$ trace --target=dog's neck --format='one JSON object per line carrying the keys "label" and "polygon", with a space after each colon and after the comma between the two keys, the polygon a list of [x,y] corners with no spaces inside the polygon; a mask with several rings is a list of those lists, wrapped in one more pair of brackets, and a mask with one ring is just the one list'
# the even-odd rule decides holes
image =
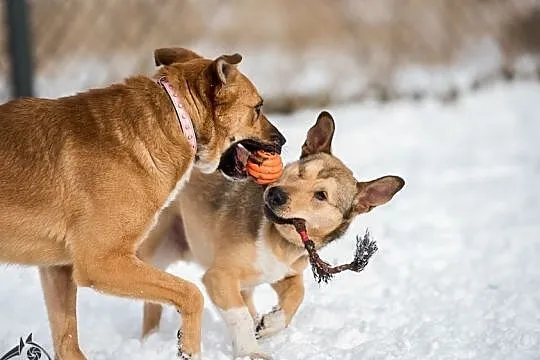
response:
{"label": "dog's neck", "polygon": [[[180,97],[183,107],[189,116],[190,117],[193,129],[196,139],[198,145],[206,145],[208,138],[207,129],[205,129],[204,124],[208,116],[208,112],[207,108],[210,104],[203,103],[199,96],[196,95],[202,90],[197,88],[197,83],[188,83],[188,78],[174,76],[176,77],[169,76],[165,73],[158,73],[156,80],[166,76],[167,81],[174,92]],[[176,113],[174,115],[176,118]]]}
{"label": "dog's neck", "polygon": [[193,151],[195,154],[197,151],[197,139],[194,127],[193,122],[188,112],[184,106],[181,100],[179,95],[172,87],[165,76],[159,78],[158,82],[162,87],[169,97],[172,103],[182,131],[184,135],[190,144]]}
{"label": "dog's neck", "polygon": [[303,256],[307,255],[307,252],[302,245],[298,234],[296,234],[297,240],[287,238],[279,231],[274,223],[269,221],[266,217],[263,217],[261,228],[261,233],[262,237],[261,241],[265,241],[267,245],[271,248],[272,252],[285,263],[292,265]]}

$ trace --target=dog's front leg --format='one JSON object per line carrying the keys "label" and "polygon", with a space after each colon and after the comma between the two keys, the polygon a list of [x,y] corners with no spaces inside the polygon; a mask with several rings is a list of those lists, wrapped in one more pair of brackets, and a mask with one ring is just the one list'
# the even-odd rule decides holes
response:
{"label": "dog's front leg", "polygon": [[256,329],[257,333],[257,338],[262,338],[268,336],[274,335],[288,326],[303,300],[304,294],[303,274],[297,275],[285,278],[271,285],[278,295],[279,302],[279,306],[269,313],[264,315],[261,319]]}
{"label": "dog's front leg", "polygon": [[[143,261],[151,264],[157,268],[163,270],[167,270],[168,266],[181,259],[182,255],[177,249],[179,243],[187,244],[187,240],[182,225],[181,230],[175,234],[177,238],[171,239],[170,234],[175,221],[183,222],[178,213],[179,207],[176,200],[162,211],[159,217],[158,223],[152,228],[147,237],[137,250],[137,256]],[[157,303],[145,302],[143,309],[143,315],[142,338],[144,339],[159,328],[163,306]],[[177,251],[171,251],[173,249]]]}
{"label": "dog's front leg", "polygon": [[134,298],[159,303],[173,304],[182,315],[183,324],[182,329],[182,335],[179,339],[179,359],[200,359],[201,325],[203,306],[203,295],[195,285],[156,268],[138,259],[134,253],[125,252],[117,249],[101,249],[97,254],[94,250],[98,247],[85,247],[86,252],[83,256],[76,254],[77,261],[74,266],[74,276],[78,285],[91,287],[99,291],[119,296]]}
{"label": "dog's front leg", "polygon": [[49,267],[40,267],[39,272],[49,320],[56,360],[82,360],[86,359],[80,349],[78,341],[76,306],[76,301],[77,289],[72,277],[73,268],[70,266],[53,266]]}
{"label": "dog's front leg", "polygon": [[253,295],[254,289],[252,288],[248,288],[250,289],[245,289],[241,291],[242,298],[244,302],[245,305],[247,306],[248,310],[254,321],[256,321],[258,316],[253,300]]}
{"label": "dog's front leg", "polygon": [[228,328],[232,338],[234,358],[243,357],[248,357],[251,359],[271,359],[271,357],[263,353],[260,348],[255,335],[255,325],[252,316],[248,307],[244,302],[238,277],[231,273],[231,268],[211,268],[205,274],[203,278],[203,282],[211,299],[219,310]]}

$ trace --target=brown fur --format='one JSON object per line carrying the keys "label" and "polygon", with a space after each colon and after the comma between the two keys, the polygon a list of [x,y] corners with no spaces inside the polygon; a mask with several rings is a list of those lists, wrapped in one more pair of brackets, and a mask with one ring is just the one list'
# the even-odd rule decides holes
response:
{"label": "brown fur", "polygon": [[[249,138],[265,144],[283,145],[283,137],[255,107],[262,101],[254,85],[234,67],[241,59],[240,55],[222,56],[214,60],[205,59],[185,48],[157,49],[155,54],[156,64],[163,65],[153,78],[137,76],[126,79],[123,83],[54,100],[33,98],[17,99],[0,106],[0,209],[0,262],[39,265],[50,320],[56,354],[60,359],[85,359],[78,345],[76,329],[76,286],[88,286],[105,293],[173,305],[182,313],[184,330],[183,348],[188,354],[200,353],[200,328],[203,299],[197,286],[138,260],[136,250],[151,229],[164,204],[178,191],[192,165],[204,172],[215,172],[223,152],[234,142]],[[178,120],[167,94],[154,80],[164,75],[182,100],[193,121],[198,142],[197,153],[193,153],[179,126]]]}
{"label": "brown fur", "polygon": [[[277,224],[263,214],[267,205],[275,215],[284,218],[300,217],[306,220],[308,232],[319,248],[336,239],[345,232],[355,216],[387,202],[403,187],[404,183],[400,177],[388,176],[368,182],[357,182],[352,173],[339,159],[331,155],[331,144],[334,131],[334,122],[329,113],[323,112],[310,130],[303,146],[301,159],[287,166],[282,177],[274,184],[267,188],[251,183],[232,183],[218,174],[205,174],[195,171],[177,203],[172,204],[161,226],[156,228],[141,248],[142,258],[148,258],[163,267],[176,260],[192,258],[207,270],[203,278],[203,282],[214,304],[223,312],[225,317],[248,312],[255,318],[256,312],[252,302],[253,288],[262,283],[270,283],[279,296],[279,309],[265,316],[259,321],[258,332],[260,336],[270,335],[288,325],[301,303],[304,295],[302,272],[308,265],[307,256],[300,239],[293,226]],[[243,320],[239,318],[228,323],[232,333],[235,356],[251,355],[264,357],[257,348],[254,329],[245,333],[237,325]],[[160,306],[147,304],[144,309],[143,332],[145,336],[158,327],[161,311]],[[176,221],[183,221],[186,234],[167,235],[168,228]],[[288,196],[286,202],[278,204],[270,193],[279,188]],[[175,243],[188,243],[191,251],[175,251]],[[317,192],[324,192],[326,199],[318,199],[314,197]],[[244,324],[246,328],[253,327],[253,322]],[[281,327],[274,324],[282,320]],[[163,254],[168,254],[169,258],[165,259]]]}

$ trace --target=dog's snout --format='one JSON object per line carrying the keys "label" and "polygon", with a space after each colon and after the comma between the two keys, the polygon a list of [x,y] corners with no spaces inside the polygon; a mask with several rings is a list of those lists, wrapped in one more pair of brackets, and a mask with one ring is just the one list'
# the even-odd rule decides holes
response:
{"label": "dog's snout", "polygon": [[283,205],[287,202],[288,198],[288,196],[284,189],[278,186],[274,186],[276,187],[273,187],[268,190],[267,199],[268,202],[271,207],[278,207]]}
{"label": "dog's snout", "polygon": [[278,131],[277,131],[272,135],[271,140],[277,146],[281,148],[286,142],[286,140],[284,136]]}
{"label": "dog's snout", "polygon": [[286,142],[285,138],[277,128],[264,116],[262,121],[264,130],[265,138],[272,143],[272,145],[276,147],[276,150],[280,151],[282,147]]}

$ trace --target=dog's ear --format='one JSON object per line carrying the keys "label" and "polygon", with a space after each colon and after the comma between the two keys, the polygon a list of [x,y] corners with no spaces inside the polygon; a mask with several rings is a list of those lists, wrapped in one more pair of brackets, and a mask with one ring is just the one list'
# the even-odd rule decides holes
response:
{"label": "dog's ear", "polygon": [[236,70],[236,65],[240,63],[242,59],[242,55],[236,53],[232,55],[222,55],[214,60],[210,66],[213,77],[216,81],[222,84],[226,84],[230,80],[234,74]]}
{"label": "dog's ear", "polygon": [[326,111],[322,111],[319,115],[315,124],[308,132],[307,137],[302,147],[301,158],[314,154],[322,152],[331,154],[331,147],[335,129],[335,124],[331,115]]}
{"label": "dog's ear", "polygon": [[354,200],[353,209],[355,213],[364,213],[369,211],[375,207],[386,203],[391,200],[394,195],[403,188],[405,181],[401,178],[397,176],[385,176],[374,180],[366,182],[357,182],[357,193]]}
{"label": "dog's ear", "polygon": [[166,66],[175,63],[179,63],[186,62],[193,59],[200,58],[202,57],[194,52],[190,50],[183,48],[177,47],[172,48],[159,48],[154,51],[154,58],[156,66],[164,65]]}

